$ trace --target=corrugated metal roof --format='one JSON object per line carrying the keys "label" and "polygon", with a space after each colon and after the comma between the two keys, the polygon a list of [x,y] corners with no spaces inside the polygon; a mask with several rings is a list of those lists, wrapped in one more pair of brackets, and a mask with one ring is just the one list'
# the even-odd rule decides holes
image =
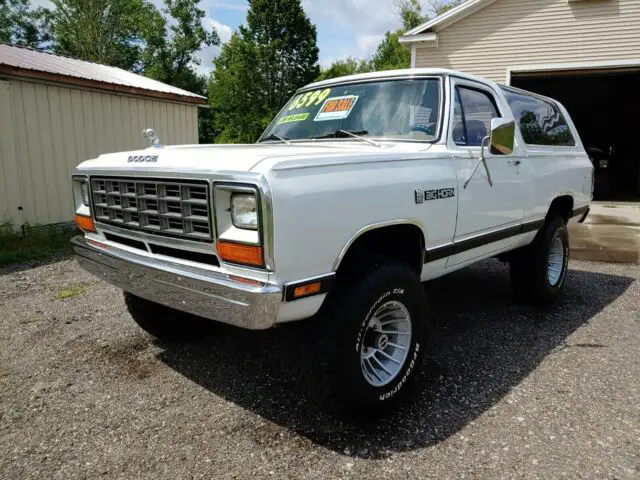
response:
{"label": "corrugated metal roof", "polygon": [[[133,93],[137,90],[156,92],[156,97],[166,93],[169,98],[174,97],[184,100],[193,99],[195,103],[204,103],[205,97],[163,83],[119,68],[70,58],[32,49],[0,43],[0,66],[6,66],[21,70],[28,70],[45,74],[76,78],[98,83],[103,85],[107,84],[124,87]],[[112,90],[119,90],[117,87]]]}

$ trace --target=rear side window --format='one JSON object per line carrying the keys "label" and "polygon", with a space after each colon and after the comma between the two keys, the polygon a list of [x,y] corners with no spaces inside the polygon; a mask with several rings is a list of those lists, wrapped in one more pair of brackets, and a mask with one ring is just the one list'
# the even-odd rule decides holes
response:
{"label": "rear side window", "polygon": [[534,96],[523,94],[517,91],[503,88],[504,93],[509,105],[518,124],[525,143],[532,145],[559,146],[575,146],[575,140],[567,123],[560,111],[554,104]]}
{"label": "rear side window", "polygon": [[490,131],[492,118],[496,118],[500,116],[494,101],[490,95],[482,91],[469,88],[457,87],[455,92],[454,109],[453,138],[454,142],[458,145],[465,146],[481,146],[483,139],[488,136]]}

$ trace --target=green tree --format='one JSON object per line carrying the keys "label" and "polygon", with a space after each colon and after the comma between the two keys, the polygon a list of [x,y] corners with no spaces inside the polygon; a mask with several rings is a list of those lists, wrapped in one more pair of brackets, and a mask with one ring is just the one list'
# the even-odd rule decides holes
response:
{"label": "green tree", "polygon": [[365,60],[359,60],[352,57],[349,57],[343,60],[337,60],[328,67],[321,70],[318,80],[322,80],[355,74],[373,71],[371,63]]}
{"label": "green tree", "polygon": [[461,4],[467,0],[428,0],[427,4],[428,6],[428,11],[436,15],[439,15]]}
{"label": "green tree", "polygon": [[214,125],[219,134],[216,141],[220,143],[247,143],[255,141],[270,120],[271,115],[264,94],[266,88],[256,85],[257,80],[262,82],[262,78],[256,77],[254,69],[260,54],[259,48],[253,41],[243,39],[239,33],[234,33],[229,41],[224,45],[220,54],[214,61],[215,69],[211,76],[209,87],[209,100],[214,112]]}
{"label": "green tree", "polygon": [[404,45],[400,44],[399,39],[405,32],[421,25],[429,20],[429,13],[439,15],[461,3],[464,0],[428,0],[427,5],[428,13],[424,13],[421,4],[418,0],[400,0],[396,2],[397,13],[402,23],[402,28],[392,32],[389,31],[385,33],[385,37],[378,46],[376,51],[373,56],[372,61],[375,71],[406,68],[410,67],[411,56],[408,48]]}
{"label": "green tree", "polygon": [[414,28],[427,21],[429,17],[423,14],[422,8],[418,0],[402,0],[396,3],[397,13],[402,22],[402,28],[393,32],[389,31],[385,32],[385,37],[378,46],[372,58],[372,65],[376,71],[395,69],[409,68],[410,64],[411,56],[408,48],[399,42],[399,37],[403,35],[407,30]]}
{"label": "green tree", "polygon": [[275,114],[298,88],[314,80],[319,75],[316,27],[308,20],[299,0],[250,0],[246,25],[223,46],[221,53],[214,62],[215,68],[209,84],[210,101],[215,110],[215,124],[221,133],[218,141],[231,142],[252,142],[256,140]]}
{"label": "green tree", "polygon": [[416,0],[399,0],[396,4],[397,13],[401,20],[403,29],[404,31],[412,29],[420,25],[428,20],[428,16],[423,14],[421,4]]}
{"label": "green tree", "polygon": [[205,94],[206,90],[206,80],[198,75],[194,67],[200,63],[197,51],[206,46],[219,45],[220,41],[216,30],[207,31],[202,24],[202,20],[205,16],[205,11],[199,7],[200,0],[165,0],[166,7],[162,12],[176,20],[170,25],[171,34],[157,39],[158,43],[152,45],[144,52],[143,59],[145,66],[145,75],[149,77],[195,93]]}
{"label": "green tree", "polygon": [[394,32],[386,32],[385,37],[378,46],[372,58],[372,64],[375,71],[409,68],[411,59],[410,50],[399,42],[399,37],[403,34],[403,30],[399,30]]}
{"label": "green tree", "polygon": [[52,0],[55,7],[52,18],[53,48],[55,52],[75,58],[118,67],[140,73],[144,70],[143,54],[153,56],[149,50],[163,46],[166,33],[166,21],[156,7],[147,0]]}
{"label": "green tree", "polygon": [[40,7],[35,9],[31,8],[29,0],[0,0],[0,42],[8,43],[35,48],[39,47],[44,43],[50,41],[50,16],[51,12],[47,9]]}
{"label": "green tree", "polygon": [[[219,133],[214,122],[215,114],[215,109],[208,105],[208,108],[202,107],[198,107],[198,125],[199,143],[213,143]],[[206,76],[199,74],[189,69],[191,78],[185,81],[188,77],[184,74],[177,78],[181,83],[175,86],[200,95],[208,96],[208,80]]]}
{"label": "green tree", "polygon": [[[199,74],[195,67],[201,63],[197,52],[203,47],[221,44],[216,30],[207,31],[201,22],[205,16],[205,11],[199,7],[200,0],[165,0],[164,14],[173,18],[176,22],[171,22],[170,30],[172,34],[150,39],[156,43],[148,45],[143,55],[144,71],[145,75],[154,79],[200,95],[207,95],[207,78]],[[209,143],[213,141],[216,135],[213,119],[213,109],[198,108],[199,143]]]}

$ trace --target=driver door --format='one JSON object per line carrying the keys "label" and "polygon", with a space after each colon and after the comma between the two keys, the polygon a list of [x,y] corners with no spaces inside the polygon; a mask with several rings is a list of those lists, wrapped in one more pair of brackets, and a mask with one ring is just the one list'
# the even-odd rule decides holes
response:
{"label": "driver door", "polygon": [[[448,143],[456,170],[458,185],[458,213],[454,238],[455,254],[448,259],[447,268],[504,250],[514,244],[516,231],[522,222],[526,196],[525,176],[521,170],[522,162],[521,152],[515,149],[512,155],[492,155],[489,148],[484,148],[487,170],[482,163],[472,176],[473,169],[481,155],[482,140],[490,135],[491,119],[500,117],[511,118],[509,108],[500,105],[494,92],[487,85],[460,79],[453,79],[453,99]],[[487,169],[492,180],[490,185]]]}

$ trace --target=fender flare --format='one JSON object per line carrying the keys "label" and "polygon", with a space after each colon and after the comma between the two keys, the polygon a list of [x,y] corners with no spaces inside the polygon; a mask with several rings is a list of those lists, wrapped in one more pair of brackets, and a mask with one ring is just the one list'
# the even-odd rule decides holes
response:
{"label": "fender flare", "polygon": [[397,219],[393,220],[373,223],[365,226],[356,231],[344,244],[339,254],[334,261],[332,267],[332,271],[336,272],[349,249],[362,235],[374,230],[391,226],[412,225],[419,228],[423,237],[423,245],[426,244],[426,228],[418,219]]}

